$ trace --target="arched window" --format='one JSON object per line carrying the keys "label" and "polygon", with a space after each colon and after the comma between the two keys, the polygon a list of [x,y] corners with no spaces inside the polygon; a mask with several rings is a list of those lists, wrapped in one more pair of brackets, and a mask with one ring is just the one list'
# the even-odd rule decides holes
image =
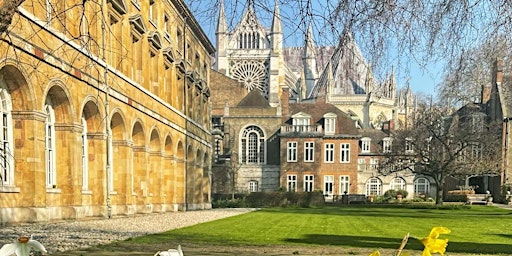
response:
{"label": "arched window", "polygon": [[430,182],[425,178],[417,178],[414,182],[414,194],[417,195],[426,195],[429,193],[430,187]]}
{"label": "arched window", "polygon": [[87,123],[84,117],[82,117],[82,125],[83,127],[81,136],[82,142],[82,190],[84,191],[88,190],[88,148],[87,127]]}
{"label": "arched window", "polygon": [[45,107],[45,112],[47,116],[45,124],[45,149],[46,171],[46,184],[48,188],[52,188],[56,186],[56,155],[55,148],[56,150],[55,137],[55,115],[53,107],[49,103]]}
{"label": "arched window", "polygon": [[390,189],[397,190],[406,190],[406,183],[404,179],[397,177],[398,178],[394,178],[390,183]]}
{"label": "arched window", "polygon": [[265,163],[265,137],[263,132],[260,127],[254,126],[249,126],[243,130],[241,138],[240,148],[242,159],[241,157],[242,163],[251,164],[261,164]]}
{"label": "arched window", "polygon": [[13,138],[12,132],[12,128],[11,107],[12,109],[10,93],[4,88],[0,88],[0,111],[1,115],[0,128],[1,132],[0,133],[0,176],[1,180],[0,182],[0,186],[14,186],[14,161],[12,144]]}
{"label": "arched window", "polygon": [[376,178],[372,178],[368,180],[366,184],[366,194],[367,196],[372,195],[380,195],[382,194],[381,189],[382,191],[382,183],[380,179]]}

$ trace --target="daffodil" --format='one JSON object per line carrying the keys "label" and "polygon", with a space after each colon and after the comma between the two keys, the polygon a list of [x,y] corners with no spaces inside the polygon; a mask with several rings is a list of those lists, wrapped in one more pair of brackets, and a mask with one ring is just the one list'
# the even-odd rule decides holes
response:
{"label": "daffodil", "polygon": [[380,256],[380,252],[379,251],[375,251],[368,256]]}
{"label": "daffodil", "polygon": [[0,256],[10,256],[14,254],[18,256],[29,256],[32,249],[36,251],[40,251],[46,253],[48,253],[47,252],[44,246],[39,242],[35,240],[34,240],[30,237],[23,236],[16,239],[18,240],[13,243],[9,244],[5,244],[0,250]]}
{"label": "daffodil", "polygon": [[170,249],[167,251],[162,251],[157,252],[154,256],[184,256],[180,245],[178,245],[177,249]]}
{"label": "daffodil", "polygon": [[438,239],[439,235],[442,234],[448,234],[451,232],[448,228],[442,227],[433,227],[428,237],[425,238],[421,240],[421,241],[425,247],[424,252],[423,250],[422,256],[429,256],[433,255],[430,253],[438,253],[442,255],[444,255],[448,243],[448,239]]}

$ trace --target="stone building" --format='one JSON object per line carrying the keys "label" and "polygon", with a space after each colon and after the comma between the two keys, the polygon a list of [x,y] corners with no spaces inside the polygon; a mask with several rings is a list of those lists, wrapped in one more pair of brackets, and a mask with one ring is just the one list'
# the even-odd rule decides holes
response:
{"label": "stone building", "polygon": [[212,100],[219,101],[226,96],[224,104],[214,103],[212,108],[213,128],[214,159],[212,167],[213,175],[213,193],[231,193],[233,189],[238,192],[275,191],[279,186],[279,140],[277,136],[280,127],[281,115],[281,107],[272,107],[267,99],[256,90],[247,93],[243,85],[217,72],[212,71]]}
{"label": "stone building", "polygon": [[[298,170],[297,164],[287,161],[285,154],[288,140],[304,139],[282,130],[294,125],[286,123],[302,115],[310,117],[310,126],[323,128],[323,114],[338,116],[344,122],[337,127],[345,127],[338,134],[349,134],[351,138],[332,138],[317,131],[314,140],[318,140],[317,157],[321,156],[324,144],[350,144],[351,159],[349,164],[336,162],[335,166],[341,166],[342,172],[328,174],[327,170],[333,163],[325,163],[319,158],[309,167],[316,172],[314,189],[322,189],[321,178],[325,175],[336,177],[336,186],[340,175],[350,176],[350,193],[366,193],[356,185],[362,180],[357,177],[357,157],[360,147],[355,138],[360,138],[363,129],[382,129],[383,124],[392,121],[399,126],[405,125],[407,116],[412,110],[414,98],[409,89],[397,91],[393,71],[381,82],[377,82],[350,33],[343,34],[336,46],[315,46],[311,25],[305,35],[305,41],[303,47],[285,47],[278,2],[274,6],[272,22],[268,28],[261,24],[254,10],[253,1],[248,1],[241,20],[230,30],[227,25],[223,2],[221,0],[216,33],[216,51],[214,67],[212,82],[212,115],[214,140],[213,191],[219,193],[251,191],[274,190],[288,186],[284,172],[289,167]],[[253,134],[259,134],[257,138],[262,139],[262,143],[256,143],[257,151],[243,146],[244,137],[248,132],[247,128],[253,129]],[[266,155],[256,162],[244,162],[243,155],[249,150]],[[327,194],[339,195],[343,189],[336,187]],[[299,182],[296,188],[300,190],[303,183]],[[295,175],[302,180],[302,172]],[[282,93],[288,94],[284,99]],[[292,112],[303,108],[300,112]]]}
{"label": "stone building", "polygon": [[209,99],[210,55],[214,52],[214,48],[182,0],[139,0],[135,1],[109,0],[100,2],[86,1],[41,1],[25,0],[18,10],[0,45],[0,88],[2,123],[0,202],[0,223],[66,219],[210,208],[210,171],[211,153]]}

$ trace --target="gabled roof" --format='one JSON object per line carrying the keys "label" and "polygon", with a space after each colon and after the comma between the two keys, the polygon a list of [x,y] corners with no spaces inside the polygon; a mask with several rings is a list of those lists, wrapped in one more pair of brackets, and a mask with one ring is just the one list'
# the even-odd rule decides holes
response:
{"label": "gabled roof", "polygon": [[238,103],[237,107],[260,107],[265,108],[270,107],[268,100],[264,98],[261,94],[259,90],[252,90],[251,92]]}

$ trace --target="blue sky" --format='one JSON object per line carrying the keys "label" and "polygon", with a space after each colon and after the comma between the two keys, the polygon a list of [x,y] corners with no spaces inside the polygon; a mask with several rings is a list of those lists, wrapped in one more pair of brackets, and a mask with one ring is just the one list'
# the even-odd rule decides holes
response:
{"label": "blue sky", "polygon": [[[306,6],[301,5],[303,1],[289,1],[281,0],[280,9],[283,29],[285,39],[284,46],[302,46],[304,39],[304,31],[311,21],[314,35],[317,45],[336,45],[337,41],[332,38],[337,38],[330,30],[325,28],[325,21],[321,18],[328,16],[325,12],[326,7],[320,5],[325,4],[321,1],[313,1],[313,9],[308,10]],[[413,92],[428,95],[436,96],[436,86],[441,82],[442,78],[443,65],[440,63],[430,63],[423,69],[414,61],[410,61],[405,58],[391,58],[383,69],[382,73],[389,73],[392,65],[395,70],[395,75],[398,84],[398,88],[402,88],[406,86],[408,80]],[[215,43],[215,35],[219,6],[217,0],[212,0],[208,2],[203,0],[185,0],[196,17],[197,20],[214,45]],[[221,0],[224,2],[228,25],[228,29],[232,29],[239,22],[248,1],[230,0]],[[275,0],[255,0],[255,12],[263,26],[270,27]],[[313,17],[313,20],[309,20],[302,19],[305,13],[310,13],[309,17]],[[366,58],[365,49],[361,49]],[[386,55],[394,54],[391,52]]]}

